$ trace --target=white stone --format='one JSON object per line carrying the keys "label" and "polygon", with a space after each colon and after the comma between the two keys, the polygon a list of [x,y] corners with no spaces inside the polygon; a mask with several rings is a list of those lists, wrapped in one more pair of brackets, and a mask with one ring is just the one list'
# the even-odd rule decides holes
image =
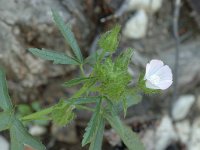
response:
{"label": "white stone", "polygon": [[145,133],[142,138],[142,140],[141,138],[143,145],[144,143],[145,150],[155,150],[155,131],[151,129],[146,131],[145,132]]}
{"label": "white stone", "polygon": [[195,101],[195,96],[193,95],[184,95],[180,97],[179,98],[174,104],[172,111],[172,116],[174,120],[180,120],[185,118],[189,112],[191,107]]}
{"label": "white stone", "polygon": [[137,39],[139,39],[145,37],[147,30],[148,22],[148,18],[146,12],[143,10],[139,10],[138,12],[127,21],[123,30],[123,35],[128,38]]}
{"label": "white stone", "polygon": [[0,137],[0,150],[9,150],[9,144],[5,138],[1,136]]}
{"label": "white stone", "polygon": [[185,121],[177,122],[175,125],[175,127],[179,138],[182,143],[187,144],[188,142],[191,130],[191,126],[189,120],[183,120]]}
{"label": "white stone", "polygon": [[200,118],[197,118],[194,122],[192,126],[192,129],[191,136],[190,140],[188,144],[188,150],[199,150],[200,148]]}
{"label": "white stone", "polygon": [[165,150],[168,145],[172,142],[177,140],[177,135],[174,129],[171,118],[168,117],[170,116],[164,116],[161,121],[161,122],[156,131],[155,140],[155,150]]}
{"label": "white stone", "polygon": [[46,128],[41,126],[35,125],[33,127],[32,125],[29,129],[29,133],[34,136],[40,136],[44,134],[45,132],[46,134]]}
{"label": "white stone", "polygon": [[114,146],[121,145],[121,141],[120,136],[116,133],[114,129],[109,129],[111,130],[106,130],[104,133],[105,138],[106,138],[110,145]]}
{"label": "white stone", "polygon": [[128,0],[127,4],[128,8],[128,10],[144,9],[145,10],[148,12],[150,12],[154,13],[159,10],[162,6],[162,1],[164,0]]}

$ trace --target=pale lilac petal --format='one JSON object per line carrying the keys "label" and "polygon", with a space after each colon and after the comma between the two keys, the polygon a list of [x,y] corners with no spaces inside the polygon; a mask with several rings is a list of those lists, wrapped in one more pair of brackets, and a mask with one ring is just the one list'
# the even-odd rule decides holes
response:
{"label": "pale lilac petal", "polygon": [[155,71],[155,75],[158,75],[159,76],[161,81],[168,80],[172,80],[172,72],[170,68],[168,68],[170,67],[166,65],[162,67],[156,72]]}
{"label": "pale lilac petal", "polygon": [[148,68],[148,70],[146,66],[146,78],[147,78],[153,74],[157,71],[162,67],[164,66],[163,62],[160,60],[151,60],[149,64]]}
{"label": "pale lilac petal", "polygon": [[173,80],[172,73],[171,69],[166,65],[164,66],[163,62],[160,60],[151,60],[146,66],[146,72],[144,78],[145,81],[146,79],[146,86],[147,88],[156,89],[161,89],[163,90],[168,88],[172,84]]}
{"label": "pale lilac petal", "polygon": [[159,87],[154,85],[148,80],[146,80],[146,87],[152,89],[161,89]]}
{"label": "pale lilac petal", "polygon": [[161,89],[164,90],[170,87],[173,82],[172,80],[163,80],[165,81],[161,81],[159,84],[155,85],[157,86]]}
{"label": "pale lilac petal", "polygon": [[146,68],[146,72],[144,77],[145,81],[147,79],[150,67],[150,65],[151,64],[147,63]]}

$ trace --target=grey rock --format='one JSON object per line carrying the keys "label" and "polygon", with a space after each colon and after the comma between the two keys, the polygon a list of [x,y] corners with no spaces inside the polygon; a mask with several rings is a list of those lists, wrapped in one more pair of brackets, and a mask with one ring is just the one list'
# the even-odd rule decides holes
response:
{"label": "grey rock", "polygon": [[173,126],[171,118],[168,116],[164,116],[161,121],[161,122],[156,131],[155,140],[155,150],[165,150],[170,143],[176,141],[177,139],[177,135]]}
{"label": "grey rock", "polygon": [[184,95],[180,96],[178,100],[174,103],[172,110],[172,116],[174,120],[180,120],[185,118],[189,112],[191,108],[195,101],[195,96],[193,95]]}
{"label": "grey rock", "polygon": [[155,150],[155,131],[151,129],[150,129],[146,131],[145,132],[142,138],[142,142],[144,143],[145,149],[146,150]]}
{"label": "grey rock", "polygon": [[148,17],[145,11],[143,10],[139,10],[138,12],[127,21],[124,28],[122,32],[125,37],[127,38],[136,39],[140,39],[144,37],[145,37],[147,31],[148,23]]}
{"label": "grey rock", "polygon": [[[200,44],[198,38],[197,40],[184,44],[180,45],[180,52],[178,72],[178,86],[179,90],[183,92],[188,90],[195,86],[195,85],[199,83],[200,79],[200,66],[199,68],[200,60],[200,53],[199,48]],[[168,65],[173,68],[174,68],[175,56],[175,50],[174,48],[164,52],[160,52],[158,58],[162,59],[164,63]],[[195,83],[194,81],[195,79]]]}
{"label": "grey rock", "polygon": [[[28,89],[42,85],[47,83],[48,79],[50,78],[64,75],[74,69],[72,65],[66,67],[61,65],[54,65],[48,61],[44,61],[40,59],[35,57],[26,51],[26,49],[31,47],[44,48],[56,50],[68,53],[70,48],[66,45],[64,39],[56,27],[52,19],[51,14],[51,8],[58,10],[62,17],[71,24],[75,33],[79,40],[78,41],[84,40],[87,36],[89,34],[89,30],[87,20],[84,15],[82,5],[80,1],[62,0],[54,1],[56,0],[9,0],[9,2],[6,0],[0,0],[0,31],[0,64],[5,68],[6,72],[9,77],[13,81],[11,89],[16,91],[17,93],[22,92],[18,89],[22,89],[26,96]],[[70,7],[66,7],[66,5],[69,1]],[[27,99],[25,96],[23,99]]]}
{"label": "grey rock", "polygon": [[191,126],[189,120],[182,120],[184,121],[176,122],[175,125],[176,131],[179,138],[182,143],[186,144],[188,143],[191,131]]}
{"label": "grey rock", "polygon": [[196,103],[198,104],[196,105],[199,110],[200,110],[200,95],[197,95],[197,102]]}
{"label": "grey rock", "polygon": [[190,140],[188,144],[188,150],[199,150],[200,146],[200,118],[196,118],[193,124],[191,130],[192,128],[191,136]]}

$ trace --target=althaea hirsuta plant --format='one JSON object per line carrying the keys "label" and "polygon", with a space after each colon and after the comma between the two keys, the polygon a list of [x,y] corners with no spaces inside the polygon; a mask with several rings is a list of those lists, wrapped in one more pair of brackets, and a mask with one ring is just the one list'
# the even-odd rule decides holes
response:
{"label": "althaea hirsuta plant", "polygon": [[[96,51],[95,53],[84,59],[81,52],[74,35],[69,26],[64,23],[58,12],[52,10],[52,14],[56,25],[71,48],[73,56],[68,56],[67,54],[45,49],[31,48],[27,50],[32,53],[32,54],[46,60],[53,61],[54,64],[69,65],[74,65],[79,66],[81,72],[80,76],[64,83],[63,85],[66,89],[78,84],[82,84],[81,88],[69,98],[64,97],[55,105],[26,116],[19,118],[15,112],[15,108],[12,103],[8,94],[4,71],[0,70],[0,107],[2,110],[0,113],[0,131],[9,130],[11,138],[11,150],[20,150],[24,149],[24,145],[28,145],[38,150],[44,150],[45,146],[40,142],[29,134],[23,124],[25,122],[36,120],[51,120],[56,124],[64,126],[71,122],[76,116],[75,109],[83,109],[86,111],[91,111],[93,114],[87,126],[82,142],[82,147],[89,143],[89,150],[101,150],[101,149],[105,124],[107,121],[111,126],[118,133],[122,140],[129,150],[144,150],[144,146],[140,141],[137,135],[118,118],[119,113],[123,112],[125,118],[128,107],[136,104],[141,101],[140,93],[152,94],[160,91],[160,89],[167,89],[172,83],[172,75],[171,70],[168,66],[164,65],[162,61],[156,60],[152,60],[146,67],[146,73],[141,75],[137,83],[134,87],[129,85],[132,79],[131,75],[128,72],[128,66],[134,51],[130,48],[125,50],[119,55],[113,59],[113,53],[115,53],[119,43],[119,39],[120,26],[116,25],[113,29],[107,32],[101,36],[98,43],[101,50]],[[86,75],[83,67],[87,65],[93,68],[89,75]],[[86,104],[92,104],[96,107],[90,107]]]}

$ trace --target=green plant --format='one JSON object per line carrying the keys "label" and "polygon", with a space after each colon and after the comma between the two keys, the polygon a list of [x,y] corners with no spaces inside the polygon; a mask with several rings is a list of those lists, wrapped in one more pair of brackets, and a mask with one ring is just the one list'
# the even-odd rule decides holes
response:
{"label": "green plant", "polygon": [[[29,108],[23,106],[23,112],[28,113],[24,116],[16,116],[15,109],[9,97],[7,89],[5,76],[2,70],[0,72],[0,93],[1,97],[0,102],[0,106],[3,110],[0,114],[0,131],[7,129],[10,130],[11,140],[11,150],[22,150],[25,143],[26,144],[38,150],[44,150],[45,146],[43,145],[29,134],[22,123],[35,120],[50,120],[59,125],[64,126],[73,120],[76,116],[74,109],[82,109],[93,112],[92,118],[89,122],[82,140],[82,147],[90,143],[89,150],[101,150],[104,129],[106,120],[119,135],[129,150],[144,150],[144,146],[140,141],[137,135],[127,126],[122,122],[118,116],[120,112],[124,112],[124,117],[126,116],[127,108],[137,104],[141,101],[140,93],[143,92],[149,94],[153,93],[158,90],[147,89],[145,85],[144,75],[142,75],[135,87],[130,87],[129,84],[132,79],[128,72],[128,66],[133,53],[133,49],[127,49],[114,59],[112,57],[119,43],[119,38],[120,26],[116,26],[111,30],[102,35],[99,40],[99,46],[101,49],[84,60],[76,40],[71,30],[69,25],[66,25],[60,16],[56,11],[52,10],[53,18],[55,22],[65,39],[72,49],[73,56],[69,56],[63,53],[58,53],[58,52],[45,49],[32,48],[28,49],[31,53],[43,59],[50,60],[55,64],[62,64],[79,66],[81,73],[80,77],[71,80],[64,83],[63,86],[67,88],[75,85],[82,84],[82,87],[70,98],[61,98],[59,103],[48,108],[43,109],[29,115]],[[93,69],[90,75],[86,76],[84,70],[84,65],[90,65]],[[87,106],[92,103],[96,106],[94,107],[89,107]],[[95,94],[97,96],[90,96]]]}

